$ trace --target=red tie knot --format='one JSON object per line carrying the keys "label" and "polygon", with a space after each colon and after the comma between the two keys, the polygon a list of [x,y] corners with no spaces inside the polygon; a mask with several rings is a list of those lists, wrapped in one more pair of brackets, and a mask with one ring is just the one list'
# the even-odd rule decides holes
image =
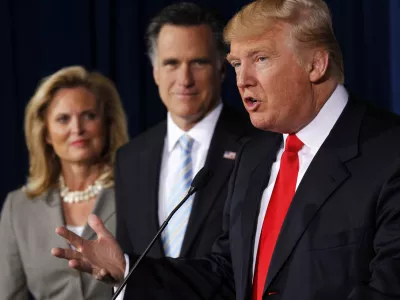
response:
{"label": "red tie knot", "polygon": [[288,152],[297,154],[299,150],[301,150],[304,144],[303,143],[295,134],[289,134],[286,141],[285,151]]}

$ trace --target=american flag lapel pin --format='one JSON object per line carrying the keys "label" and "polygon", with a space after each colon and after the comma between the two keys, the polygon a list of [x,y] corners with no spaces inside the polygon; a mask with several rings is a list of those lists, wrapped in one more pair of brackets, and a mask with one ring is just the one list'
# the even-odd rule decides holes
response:
{"label": "american flag lapel pin", "polygon": [[225,151],[223,157],[226,159],[235,160],[236,154],[236,152],[229,151]]}

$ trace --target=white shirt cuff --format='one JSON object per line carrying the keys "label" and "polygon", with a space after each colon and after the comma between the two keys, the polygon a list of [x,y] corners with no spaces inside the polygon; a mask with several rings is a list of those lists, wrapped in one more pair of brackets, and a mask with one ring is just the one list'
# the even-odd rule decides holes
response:
{"label": "white shirt cuff", "polygon": [[[127,254],[124,254],[125,261],[126,265],[124,276],[125,279],[129,272],[129,258]],[[124,298],[125,291],[126,289],[126,285],[121,291],[116,300],[123,300]],[[114,287],[114,291],[115,293],[118,288],[116,287]]]}

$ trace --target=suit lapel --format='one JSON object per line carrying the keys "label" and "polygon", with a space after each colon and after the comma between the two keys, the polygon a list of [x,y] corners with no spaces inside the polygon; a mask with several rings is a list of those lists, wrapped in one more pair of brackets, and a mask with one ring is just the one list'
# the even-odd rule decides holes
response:
{"label": "suit lapel", "polygon": [[[70,246],[66,240],[54,233],[54,229],[59,226],[65,226],[65,221],[63,213],[62,204],[60,194],[58,188],[51,188],[44,196],[47,205],[46,210],[46,226],[51,232],[47,233],[51,247],[55,247],[68,249]],[[72,277],[69,281],[69,288],[75,291],[70,293],[78,296],[83,298],[83,292],[82,285],[81,276],[79,272],[75,270],[71,270],[70,273],[76,275]],[[59,261],[58,259],[54,258],[54,262],[55,268],[68,268],[67,264],[63,261]]]}
{"label": "suit lapel", "polygon": [[[115,208],[114,193],[113,189],[104,189],[99,195],[99,197],[94,206],[92,213],[97,215],[105,224],[111,216],[115,214]],[[82,234],[83,239],[96,239],[96,234],[90,226],[86,224]]]}
{"label": "suit lapel", "polygon": [[349,175],[345,167],[336,154],[321,149],[309,167],[310,171],[306,173],[293,199],[287,214],[283,225],[272,257],[265,288],[267,288],[280,269],[288,258],[293,249],[310,222],[323,204],[327,199],[335,190]]}
{"label": "suit lapel", "polygon": [[[244,130],[241,123],[236,120],[233,115],[228,109],[224,107],[218,121],[211,141],[206,160],[205,166],[211,169],[213,173],[211,181],[204,189],[196,193],[185,236],[182,246],[181,256],[188,256],[196,240],[196,238],[214,205],[216,200],[219,196],[220,191],[228,181],[234,165],[234,160],[223,158],[225,150],[235,152],[239,149],[241,142],[240,138],[243,134]],[[213,198],[210,199],[211,194]]]}
{"label": "suit lapel", "polygon": [[[58,188],[53,189],[49,189],[48,193],[43,196],[47,205],[47,210],[48,208],[47,214],[50,219],[47,225],[53,232],[56,227],[61,226],[65,226],[65,221],[61,204],[61,200]],[[51,234],[50,236],[52,240],[51,243],[54,245],[51,247],[69,248],[69,245],[66,240],[60,237],[56,234]]]}
{"label": "suit lapel", "polygon": [[[166,131],[166,121],[161,128],[153,135],[149,141],[146,141],[147,144],[139,156],[139,161],[141,173],[138,178],[139,183],[138,188],[141,192],[133,191],[133,195],[137,195],[141,199],[138,201],[145,201],[140,210],[143,213],[137,218],[147,218],[147,216],[151,216],[150,220],[146,219],[141,224],[147,224],[147,228],[141,229],[146,232],[148,241],[151,241],[159,229],[160,226],[158,214],[159,188],[159,177]],[[151,252],[153,256],[164,256],[164,249],[160,239],[157,240],[152,248]]]}
{"label": "suit lapel", "polygon": [[311,220],[315,217],[319,210],[334,192],[350,175],[345,164],[349,160],[357,156],[358,152],[358,139],[362,118],[364,111],[359,109],[354,105],[349,102],[347,106],[326,140],[312,161],[297,190],[288,211],[275,247],[267,277],[264,291],[268,288],[289,257]]}
{"label": "suit lapel", "polygon": [[[242,233],[243,241],[240,242],[243,248],[242,267],[242,281],[243,287],[251,288],[251,276],[254,248],[254,240],[257,226],[259,210],[261,201],[262,194],[269,181],[271,167],[276,159],[276,155],[283,140],[281,135],[277,135],[273,138],[263,140],[261,144],[254,148],[247,156],[251,158],[251,161],[246,161],[245,163],[249,168],[248,184],[244,200],[243,210],[241,219],[242,227]],[[259,157],[260,153],[264,153],[267,148],[268,150],[261,160]],[[242,289],[244,292],[245,288]]]}

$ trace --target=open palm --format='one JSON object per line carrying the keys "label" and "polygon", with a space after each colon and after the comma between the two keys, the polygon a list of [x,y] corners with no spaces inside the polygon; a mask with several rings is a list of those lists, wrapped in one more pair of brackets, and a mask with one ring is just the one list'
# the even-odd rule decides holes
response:
{"label": "open palm", "polygon": [[51,252],[56,257],[69,260],[69,266],[80,271],[92,274],[97,279],[112,284],[118,284],[123,280],[125,268],[125,261],[123,253],[117,242],[113,236],[104,226],[101,220],[95,215],[88,216],[88,224],[96,233],[98,238],[95,240],[86,240],[65,228],[66,227],[56,227],[56,233],[68,241],[75,249],[71,249],[53,248]]}

